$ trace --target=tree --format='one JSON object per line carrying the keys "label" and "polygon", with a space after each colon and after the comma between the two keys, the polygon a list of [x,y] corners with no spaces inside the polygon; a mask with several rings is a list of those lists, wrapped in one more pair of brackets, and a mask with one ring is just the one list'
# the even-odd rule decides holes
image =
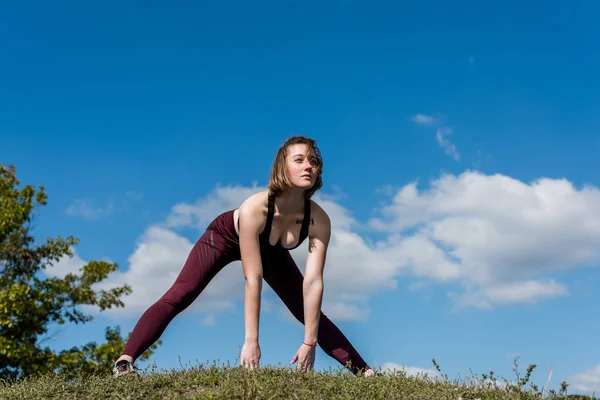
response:
{"label": "tree", "polygon": [[[81,371],[107,373],[111,370],[112,364],[124,347],[125,339],[121,337],[119,327],[106,329],[106,343],[99,345],[93,342],[58,352],[42,345],[50,324],[87,323],[92,321],[93,317],[82,312],[78,306],[87,305],[97,306],[101,311],[115,307],[124,307],[121,297],[131,293],[131,288],[127,285],[106,290],[93,290],[93,285],[106,279],[108,275],[118,269],[118,265],[114,263],[91,261],[82,267],[78,273],[71,273],[62,278],[43,276],[40,272],[50,267],[65,256],[72,257],[72,247],[79,242],[74,236],[49,238],[43,243],[37,243],[32,234],[33,213],[36,207],[47,205],[47,197],[43,185],[37,190],[29,184],[19,189],[15,166],[0,165],[0,378],[17,379],[34,373],[69,372]],[[142,360],[148,359],[160,343],[159,341],[141,356]]]}

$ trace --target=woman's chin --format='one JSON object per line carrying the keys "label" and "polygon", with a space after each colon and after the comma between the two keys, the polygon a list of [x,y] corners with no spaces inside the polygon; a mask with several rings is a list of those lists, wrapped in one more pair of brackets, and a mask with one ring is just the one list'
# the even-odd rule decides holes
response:
{"label": "woman's chin", "polygon": [[307,183],[303,184],[293,184],[292,186],[297,189],[300,190],[307,190],[314,186],[313,185],[312,183],[310,184],[306,184]]}
{"label": "woman's chin", "polygon": [[304,182],[298,182],[292,185],[294,186],[294,187],[302,190],[306,190],[312,188],[314,184],[315,183],[306,181]]}

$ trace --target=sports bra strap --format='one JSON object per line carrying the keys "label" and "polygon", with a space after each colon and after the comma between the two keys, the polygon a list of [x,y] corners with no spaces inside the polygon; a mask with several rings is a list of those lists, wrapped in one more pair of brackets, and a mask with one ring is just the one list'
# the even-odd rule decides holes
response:
{"label": "sports bra strap", "polygon": [[268,198],[268,211],[266,223],[266,227],[263,233],[267,238],[267,240],[270,236],[271,229],[272,223],[274,216],[274,208],[275,210],[274,204],[275,198],[273,195],[269,195]]}

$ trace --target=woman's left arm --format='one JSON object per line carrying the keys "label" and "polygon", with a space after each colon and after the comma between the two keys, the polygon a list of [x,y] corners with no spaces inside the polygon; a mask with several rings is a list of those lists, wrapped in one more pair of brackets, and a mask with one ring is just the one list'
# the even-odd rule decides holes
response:
{"label": "woman's left arm", "polygon": [[304,311],[305,327],[305,335],[304,342],[314,344],[317,342],[317,335],[319,324],[324,284],[323,283],[323,273],[331,232],[331,224],[328,215],[319,207],[315,207],[317,209],[314,216],[315,224],[311,228],[308,247],[308,254],[303,284]]}

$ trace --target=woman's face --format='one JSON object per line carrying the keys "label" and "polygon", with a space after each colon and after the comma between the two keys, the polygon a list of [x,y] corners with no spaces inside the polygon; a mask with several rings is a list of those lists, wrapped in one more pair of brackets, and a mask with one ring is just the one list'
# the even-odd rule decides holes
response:
{"label": "woman's face", "polygon": [[313,151],[308,152],[310,146],[303,144],[295,144],[289,146],[287,153],[287,163],[289,175],[292,185],[304,189],[308,189],[315,184],[317,171],[317,160]]}

